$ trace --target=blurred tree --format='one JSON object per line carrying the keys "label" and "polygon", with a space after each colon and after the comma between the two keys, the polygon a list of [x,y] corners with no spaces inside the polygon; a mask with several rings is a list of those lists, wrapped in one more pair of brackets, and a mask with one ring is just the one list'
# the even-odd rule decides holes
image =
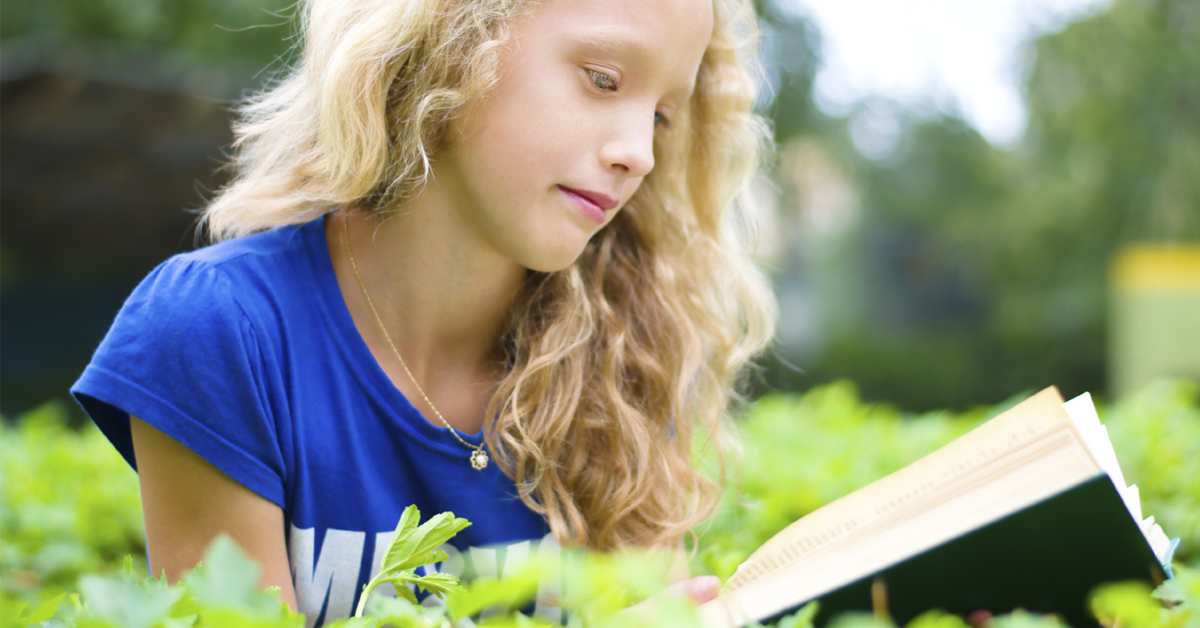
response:
{"label": "blurred tree", "polygon": [[1030,125],[1022,144],[1012,151],[995,148],[953,115],[912,122],[893,154],[885,160],[859,162],[864,219],[848,245],[862,261],[860,310],[826,313],[835,323],[826,352],[806,370],[805,384],[848,376],[860,382],[867,397],[888,399],[914,409],[998,402],[1017,391],[1056,383],[1067,393],[1104,392],[1106,267],[1118,245],[1137,239],[1200,241],[1200,4],[1192,0],[1117,0],[1108,10],[1038,39],[1026,88]]}
{"label": "blurred tree", "polygon": [[812,133],[815,129],[828,124],[827,118],[815,108],[811,96],[813,83],[819,62],[820,36],[813,23],[793,6],[783,6],[776,0],[756,0],[756,6],[760,18],[761,38],[761,59],[767,75],[768,87],[759,102],[764,114],[772,118],[777,142],[802,133]]}
{"label": "blurred tree", "polygon": [[191,53],[201,57],[242,59],[264,65],[287,52],[292,29],[289,19],[296,7],[292,0],[104,0],[81,2],[74,0],[11,0],[0,4],[0,37],[7,39],[22,37],[56,38],[84,46],[99,41]]}
{"label": "blurred tree", "polygon": [[1056,204],[1063,207],[1061,224],[1101,221],[1102,248],[1109,249],[1118,242],[1139,239],[1200,241],[1200,4],[1192,0],[1120,0],[1106,13],[1036,42],[1037,61],[1027,88],[1031,122],[1028,146],[1036,153],[1035,171],[1066,184],[1054,187]]}

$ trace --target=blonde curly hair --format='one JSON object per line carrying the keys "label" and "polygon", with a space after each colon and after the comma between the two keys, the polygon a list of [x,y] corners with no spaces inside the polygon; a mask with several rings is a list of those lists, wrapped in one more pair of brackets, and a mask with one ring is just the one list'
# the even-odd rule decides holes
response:
{"label": "blonde curly hair", "polygon": [[[751,111],[755,95],[756,16],[750,0],[714,0],[714,31],[702,61],[691,101],[655,139],[655,167],[616,219],[592,238],[574,265],[553,273],[530,272],[510,318],[506,341],[512,366],[500,382],[485,415],[498,417],[484,428],[487,444],[529,508],[543,515],[562,544],[606,550],[627,546],[674,546],[716,506],[722,485],[695,468],[693,440],[708,444],[722,461],[732,445],[724,425],[749,361],[770,342],[776,314],[770,288],[733,232],[746,185],[756,171],[769,135],[766,123]],[[302,223],[346,207],[390,212],[420,190],[430,176],[431,160],[450,124],[484,96],[497,79],[499,53],[507,40],[509,26],[526,4],[523,0],[309,0],[300,9],[304,51],[292,72],[244,105],[235,132],[234,179],[216,195],[204,214],[209,235],[216,241],[286,224]],[[706,438],[692,438],[699,427]]]}

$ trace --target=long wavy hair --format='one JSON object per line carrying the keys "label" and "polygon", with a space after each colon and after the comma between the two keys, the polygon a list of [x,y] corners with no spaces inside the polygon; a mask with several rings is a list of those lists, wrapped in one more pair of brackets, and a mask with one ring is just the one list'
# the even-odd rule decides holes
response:
{"label": "long wavy hair", "polygon": [[[484,428],[489,448],[528,506],[545,517],[561,543],[604,551],[627,546],[674,546],[713,510],[719,498],[727,453],[735,448],[725,423],[751,359],[767,345],[774,330],[775,308],[769,286],[753,264],[738,234],[743,194],[770,136],[765,122],[751,111],[756,92],[757,19],[750,0],[714,0],[715,29],[702,61],[691,101],[655,139],[655,167],[617,217],[592,238],[575,264],[555,273],[530,272],[510,317],[505,343],[512,366],[500,382],[485,416],[498,417]],[[478,103],[497,79],[499,55],[524,0],[308,0],[300,6],[303,51],[294,70],[241,107],[230,183],[218,192],[204,214],[209,236],[218,241],[285,224],[303,223],[345,207],[392,211],[421,190],[449,124]],[[715,480],[696,466],[697,456],[721,460]]]}

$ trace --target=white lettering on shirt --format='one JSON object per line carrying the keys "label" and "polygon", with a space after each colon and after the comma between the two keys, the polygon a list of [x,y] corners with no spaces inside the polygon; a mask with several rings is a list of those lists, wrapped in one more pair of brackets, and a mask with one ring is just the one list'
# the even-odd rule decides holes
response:
{"label": "white lettering on shirt", "polygon": [[[324,607],[323,624],[350,617],[359,591],[358,580],[367,533],[328,529],[319,556],[314,559],[315,529],[301,529],[292,525],[289,531],[289,557],[299,612],[306,615],[306,628],[313,628]],[[550,566],[553,573],[563,555],[556,538],[551,532],[539,541],[522,541],[506,546],[470,547],[463,552],[448,543],[441,546],[447,555],[446,560],[415,568],[414,575],[421,576],[436,572],[461,577],[467,572],[479,577],[516,576],[533,561]],[[534,615],[555,623],[563,623],[563,610],[553,602],[563,594],[560,578],[543,578],[539,583]],[[369,578],[373,578],[381,572],[394,531],[376,532]],[[386,582],[372,590],[371,595],[396,596],[396,589]],[[429,594],[421,602],[426,607],[444,605],[446,601]],[[480,617],[487,618],[503,609],[486,609]],[[462,618],[459,625],[468,626],[474,625],[470,618]]]}
{"label": "white lettering on shirt", "polygon": [[319,558],[314,561],[315,547],[315,529],[297,529],[293,524],[289,532],[289,559],[299,612],[306,616],[306,628],[313,628],[324,606],[326,621],[348,617],[352,611],[361,565],[365,536],[364,532],[330,529],[326,531]]}

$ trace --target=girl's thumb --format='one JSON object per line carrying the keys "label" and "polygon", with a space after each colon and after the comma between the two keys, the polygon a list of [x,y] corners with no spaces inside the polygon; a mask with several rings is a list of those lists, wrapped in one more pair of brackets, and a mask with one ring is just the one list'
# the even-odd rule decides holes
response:
{"label": "girl's thumb", "polygon": [[694,577],[674,584],[668,589],[674,592],[692,598],[696,604],[702,604],[716,597],[720,589],[721,583],[719,578],[711,575]]}

